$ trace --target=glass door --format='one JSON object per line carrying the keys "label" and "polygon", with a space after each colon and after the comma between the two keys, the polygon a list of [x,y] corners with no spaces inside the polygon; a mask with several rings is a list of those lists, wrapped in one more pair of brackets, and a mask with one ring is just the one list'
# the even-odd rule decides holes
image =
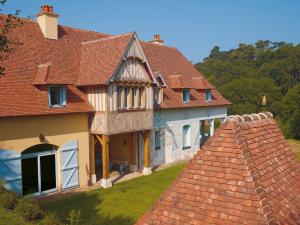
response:
{"label": "glass door", "polygon": [[55,155],[54,154],[50,155],[40,156],[40,191],[44,193],[46,192],[50,192],[52,190],[56,189],[56,170]]}
{"label": "glass door", "polygon": [[32,194],[39,192],[38,165],[38,156],[34,157],[22,159],[22,179],[23,191],[23,195],[27,195]]}
{"label": "glass door", "polygon": [[57,186],[56,163],[56,156],[54,152],[39,152],[37,153],[29,154],[22,156],[22,175],[23,195],[31,195],[35,196],[37,195],[49,193],[57,190]]}

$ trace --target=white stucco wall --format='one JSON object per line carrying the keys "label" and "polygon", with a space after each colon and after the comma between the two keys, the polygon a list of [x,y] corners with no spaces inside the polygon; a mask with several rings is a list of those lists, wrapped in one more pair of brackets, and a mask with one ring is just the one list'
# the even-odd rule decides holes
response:
{"label": "white stucco wall", "polygon": [[[154,128],[152,133],[151,148],[151,156],[152,166],[157,166],[157,165],[170,163],[181,160],[188,159],[192,158],[199,149],[200,133],[200,120],[223,118],[227,116],[227,106],[222,106],[220,107],[205,107],[193,108],[173,109],[155,110],[153,120],[154,124]],[[182,129],[184,125],[191,125],[191,148],[187,149],[183,149],[183,138]],[[154,135],[154,130],[160,130],[161,138],[161,150],[155,150]]]}

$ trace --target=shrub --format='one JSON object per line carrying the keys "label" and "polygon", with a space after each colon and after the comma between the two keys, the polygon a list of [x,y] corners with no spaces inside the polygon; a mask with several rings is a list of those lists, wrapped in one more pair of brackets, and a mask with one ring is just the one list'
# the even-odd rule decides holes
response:
{"label": "shrub", "polygon": [[10,209],[11,210],[15,208],[17,202],[17,198],[15,194],[11,192],[2,192],[0,195],[0,206],[6,209]]}
{"label": "shrub", "polygon": [[38,223],[38,225],[62,225],[61,221],[53,214],[48,214],[50,215],[46,215],[43,220]]}
{"label": "shrub", "polygon": [[23,218],[30,221],[34,221],[42,219],[44,217],[44,213],[39,207],[39,206],[33,203],[23,199],[19,200],[17,205],[16,210]]}
{"label": "shrub", "polygon": [[78,211],[73,209],[69,214],[67,220],[69,225],[79,225],[80,223],[81,212],[79,209]]}
{"label": "shrub", "polygon": [[0,194],[4,192],[6,192],[6,190],[4,186],[4,182],[1,178],[0,180]]}

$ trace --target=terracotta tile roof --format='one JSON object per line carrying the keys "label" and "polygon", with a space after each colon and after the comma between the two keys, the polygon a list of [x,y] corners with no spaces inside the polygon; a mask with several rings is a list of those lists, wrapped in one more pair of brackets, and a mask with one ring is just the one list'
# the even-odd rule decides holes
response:
{"label": "terracotta tile roof", "polygon": [[102,38],[97,40],[89,41],[82,43],[81,55],[80,64],[79,77],[77,83],[79,85],[85,85],[106,84],[109,80],[115,71],[124,54],[127,47],[134,34],[135,33],[130,33],[122,35],[114,36],[106,38]]}
{"label": "terracotta tile roof", "polygon": [[[36,22],[23,19],[23,25],[15,29],[10,35],[11,38],[19,43],[6,60],[1,63],[5,68],[5,75],[0,77],[0,117],[7,116],[49,114],[64,113],[85,112],[94,111],[92,107],[85,99],[86,97],[73,85],[77,79],[79,71],[79,58],[82,42],[102,38],[110,36],[109,35],[61,26],[58,27],[59,31],[59,40],[51,40],[44,38],[39,26]],[[67,87],[67,105],[62,108],[57,108],[53,109],[48,106],[48,95],[45,87],[34,86],[34,84],[43,84],[41,83],[56,84],[71,84]],[[7,17],[0,15],[0,24]],[[49,64],[48,69],[40,66],[44,64]]]}
{"label": "terracotta tile roof", "polygon": [[228,117],[225,122],[188,164],[186,168],[166,192],[162,196],[155,206],[139,220],[137,224],[149,225],[154,224],[240,224],[294,224],[300,224],[300,164],[297,160],[295,155],[279,129],[270,112],[258,114]]}
{"label": "terracotta tile roof", "polygon": [[[180,51],[175,48],[167,46],[154,44],[153,43],[141,42],[143,49],[151,67],[152,71],[159,71],[166,81],[168,87],[164,91],[164,99],[162,104],[155,107],[158,108],[168,108],[191,107],[207,106],[214,105],[214,106],[221,105],[227,105],[232,104],[221,95],[214,86],[210,84],[208,80],[204,78],[204,76],[194,67],[192,63],[185,58]],[[190,90],[193,97],[189,103],[183,103],[182,98],[182,90],[178,90],[183,88],[196,89],[200,91]],[[212,102],[205,102],[203,92],[207,89],[213,89],[212,94],[213,98]]]}
{"label": "terracotta tile roof", "polygon": [[[75,85],[88,85],[107,84],[119,62],[133,34],[131,33],[116,36],[58,25],[58,40],[45,39],[38,23],[30,20],[22,19],[23,25],[13,30],[10,34],[10,38],[19,43],[6,60],[0,63],[6,67],[5,75],[0,78],[0,117],[9,116],[86,112],[94,111],[85,96]],[[160,46],[143,42],[141,43],[152,69],[160,72],[168,85],[172,86],[172,76],[181,75],[181,87],[193,88],[192,93],[193,98],[191,102],[186,104],[182,103],[181,94],[176,89],[176,80],[174,83],[175,89],[167,88],[164,93],[165,101],[158,107],[163,108],[192,107],[201,106],[224,105],[231,104],[219,94],[216,90],[194,67],[177,49],[165,46]],[[58,109],[49,107],[46,86],[51,84],[61,84],[68,85],[67,92],[67,106]],[[213,101],[208,103],[203,100],[203,89],[212,89]],[[5,19],[6,15],[0,15],[0,26]]]}

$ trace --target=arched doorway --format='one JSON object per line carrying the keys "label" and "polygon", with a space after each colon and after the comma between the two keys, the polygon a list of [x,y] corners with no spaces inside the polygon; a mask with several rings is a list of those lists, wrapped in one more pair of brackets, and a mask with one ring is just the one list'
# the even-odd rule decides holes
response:
{"label": "arched doorway", "polygon": [[57,190],[57,172],[56,165],[57,167],[56,156],[56,151],[58,148],[57,146],[48,144],[39,144],[30,147],[23,151],[21,155],[22,177],[22,189],[23,195],[37,195],[49,193]]}

